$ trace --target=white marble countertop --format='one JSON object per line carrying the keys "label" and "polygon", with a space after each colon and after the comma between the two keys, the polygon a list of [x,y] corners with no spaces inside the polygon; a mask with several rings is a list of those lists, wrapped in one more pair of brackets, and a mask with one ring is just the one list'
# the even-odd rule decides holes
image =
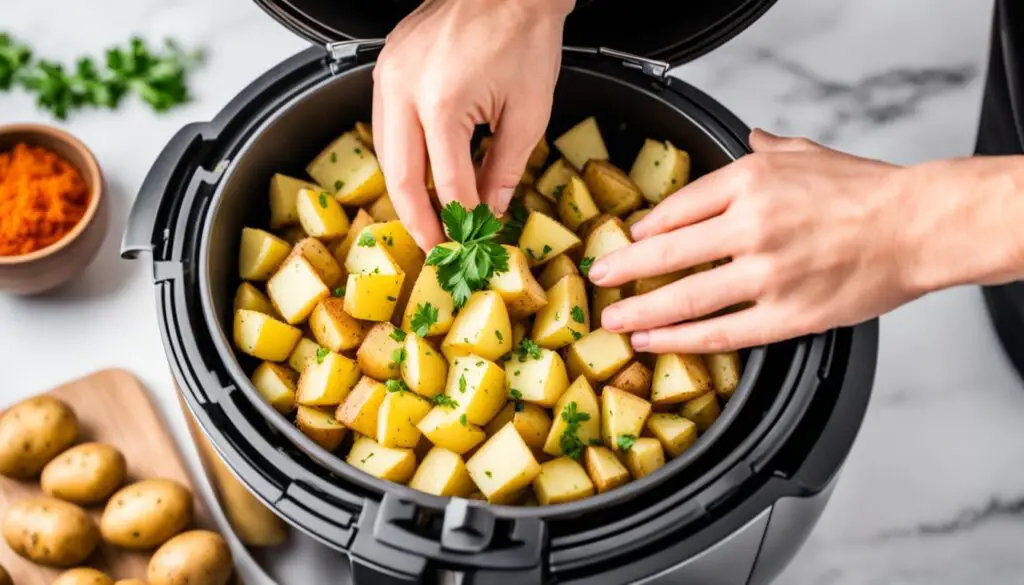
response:
{"label": "white marble countertop", "polygon": [[[864,427],[830,503],[812,539],[779,582],[800,585],[919,585],[1024,583],[1024,560],[1019,544],[1024,538],[1024,390],[996,343],[977,290],[961,288],[923,299],[884,317],[876,391]],[[172,35],[188,46],[205,46],[209,62],[194,76],[194,103],[161,117],[132,102],[115,114],[104,112],[78,114],[65,126],[95,150],[109,182],[114,221],[101,253],[86,276],[54,295],[32,299],[0,297],[0,364],[4,373],[2,405],[96,369],[117,365],[135,372],[156,395],[183,446],[189,445],[156,326],[154,297],[148,264],[121,262],[117,253],[124,217],[150,165],[171,134],[188,121],[209,119],[238,91],[273,64],[307,46],[245,0],[92,0],[41,0],[3,5],[0,28],[27,39],[42,53],[68,61],[83,52],[95,53],[136,33],[154,39]],[[992,0],[782,0],[765,18],[730,44],[677,73],[718,98],[748,123],[782,133],[805,134],[838,148],[903,164],[972,153],[988,47]],[[23,94],[0,95],[0,122],[51,121]],[[276,564],[273,571],[284,584],[310,581],[305,560],[319,553],[307,547]]]}

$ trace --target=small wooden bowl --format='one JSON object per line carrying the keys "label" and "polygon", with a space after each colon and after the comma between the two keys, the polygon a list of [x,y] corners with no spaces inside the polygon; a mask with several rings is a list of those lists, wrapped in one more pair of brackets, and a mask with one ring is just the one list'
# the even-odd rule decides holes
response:
{"label": "small wooden bowl", "polygon": [[48,149],[65,159],[78,170],[89,189],[89,203],[84,216],[63,238],[47,247],[27,254],[16,256],[0,256],[0,291],[24,295],[37,294],[51,290],[80,275],[94,258],[104,239],[108,222],[104,182],[100,168],[92,152],[80,141],[61,129],[39,124],[14,124],[0,126],[0,152],[10,151],[19,143]]}

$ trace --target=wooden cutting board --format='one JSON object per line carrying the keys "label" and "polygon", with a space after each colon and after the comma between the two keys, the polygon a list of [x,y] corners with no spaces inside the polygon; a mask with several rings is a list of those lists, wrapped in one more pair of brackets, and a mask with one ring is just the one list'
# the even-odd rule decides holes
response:
{"label": "wooden cutting board", "polygon": [[[64,400],[76,413],[81,427],[79,442],[96,441],[108,443],[121,450],[127,461],[127,482],[151,478],[167,478],[175,480],[196,491],[180,453],[161,416],[152,403],[148,392],[132,374],[117,369],[101,371],[63,385],[45,393]],[[144,579],[150,553],[137,553],[102,544],[86,564],[102,570],[115,579],[137,578]],[[9,571],[16,585],[50,585],[62,571],[37,565],[18,556],[0,538],[0,563]],[[37,482],[19,482],[0,476],[0,511],[5,510],[11,503],[27,497],[42,495]],[[195,519],[192,527],[215,529],[211,516],[201,497],[194,497]],[[88,509],[98,523],[102,510],[102,505]]]}

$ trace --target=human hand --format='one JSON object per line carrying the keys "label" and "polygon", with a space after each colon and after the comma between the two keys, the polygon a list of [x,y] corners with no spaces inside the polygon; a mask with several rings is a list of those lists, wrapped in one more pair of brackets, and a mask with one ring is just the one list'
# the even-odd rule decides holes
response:
{"label": "human hand", "polygon": [[[601,323],[607,330],[632,333],[632,344],[638,350],[652,352],[708,353],[750,347],[862,322],[896,307],[922,294],[907,282],[905,267],[907,256],[901,237],[901,216],[909,212],[902,168],[837,152],[803,139],[787,139],[754,130],[749,140],[755,153],[697,180],[668,198],[631,229],[636,242],[595,261],[588,276],[598,286],[615,287],[640,278],[658,276],[719,259],[732,258],[729,263],[687,277],[639,297],[627,298],[603,310]],[[737,312],[701,319],[722,309],[750,300],[755,304]]]}
{"label": "human hand", "polygon": [[[560,68],[563,24],[574,3],[570,0],[427,0],[391,32],[374,70],[373,136],[394,208],[420,246],[427,250],[445,238],[428,197],[425,182],[427,164],[431,166],[437,194],[442,204],[457,200],[469,209],[484,201],[497,213],[505,212],[531,152],[545,130],[550,114],[555,84]],[[476,125],[489,124],[496,137],[484,161],[478,178],[471,158],[470,143]]]}

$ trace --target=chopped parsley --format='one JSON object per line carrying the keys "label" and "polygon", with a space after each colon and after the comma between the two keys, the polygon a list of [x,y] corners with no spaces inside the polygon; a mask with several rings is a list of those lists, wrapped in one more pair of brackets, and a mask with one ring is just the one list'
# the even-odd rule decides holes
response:
{"label": "chopped parsley", "polygon": [[420,337],[424,337],[428,334],[431,327],[438,322],[439,312],[438,308],[432,306],[428,301],[426,304],[418,304],[414,313],[410,321],[410,325],[414,333]]}
{"label": "chopped parsley", "polygon": [[628,434],[620,434],[616,439],[616,445],[620,451],[626,451],[630,450],[637,440],[636,436]]}
{"label": "chopped parsley", "polygon": [[660,166],[660,162],[659,160],[655,160],[654,162],[654,166]]}
{"label": "chopped parsley", "polygon": [[528,219],[530,213],[523,203],[522,198],[516,197],[510,203],[507,213],[507,219],[499,234],[499,241],[504,244],[508,244],[513,245],[517,243],[521,235],[523,229]]}
{"label": "chopped parsley", "polygon": [[402,393],[410,389],[408,387],[404,381],[395,379],[390,379],[385,382],[385,386],[388,392],[397,392]]}
{"label": "chopped parsley", "polygon": [[588,256],[582,258],[579,265],[579,269],[584,276],[588,276],[591,268],[596,258]]}
{"label": "chopped parsley", "polygon": [[439,394],[433,397],[433,401],[435,405],[447,408],[458,408],[459,404],[458,402],[444,394]]}
{"label": "chopped parsley", "polygon": [[330,350],[326,348],[322,347],[318,347],[315,354],[317,363],[322,364],[327,356],[330,354]]}
{"label": "chopped parsley", "polygon": [[389,367],[393,369],[399,368],[401,364],[406,358],[406,350],[403,348],[398,348],[392,351],[392,361]]}
{"label": "chopped parsley", "polygon": [[441,215],[449,239],[459,243],[459,247],[435,246],[426,257],[426,265],[437,266],[437,279],[441,288],[452,295],[454,307],[458,309],[464,306],[472,292],[485,289],[493,275],[507,272],[509,256],[507,251],[494,240],[502,228],[502,224],[491,212],[487,205],[479,204],[471,212],[457,202],[451,202],[443,208]]}
{"label": "chopped parsley", "polygon": [[373,234],[367,231],[361,233],[357,242],[358,246],[363,247],[374,247],[376,244],[376,239]]}
{"label": "chopped parsley", "polygon": [[577,341],[583,337],[582,333],[574,329],[570,329],[570,333],[574,341]]}
{"label": "chopped parsley", "polygon": [[374,456],[374,452],[371,452],[362,459],[360,461],[361,464],[365,464],[368,460]]}
{"label": "chopped parsley", "polygon": [[509,390],[509,397],[514,400],[522,400],[522,393],[518,389],[512,388],[510,389]]}
{"label": "chopped parsley", "polygon": [[582,216],[582,213],[579,208],[575,202],[570,201],[568,204],[571,210],[578,216]]}
{"label": "chopped parsley", "polygon": [[467,416],[464,412],[459,418],[459,423],[464,427],[468,427]]}
{"label": "chopped parsley", "polygon": [[567,185],[562,184],[555,187],[553,191],[553,195],[555,198],[557,200],[561,198]]}
{"label": "chopped parsley", "polygon": [[406,335],[405,331],[396,328],[390,333],[390,337],[397,342],[402,342],[406,339]]}
{"label": "chopped parsley", "polygon": [[585,321],[585,315],[581,307],[575,304],[572,308],[570,313],[573,320],[578,323],[583,324]]}
{"label": "chopped parsley", "polygon": [[463,373],[458,380],[458,388],[460,393],[465,393],[467,388],[467,382]]}
{"label": "chopped parsley", "polygon": [[344,297],[346,293],[346,287],[342,286],[338,286],[340,287],[335,287],[332,292],[334,297]]}
{"label": "chopped parsley", "polygon": [[330,160],[332,163],[336,163],[337,161],[337,153],[332,151],[330,154]]}
{"label": "chopped parsley", "polygon": [[537,359],[538,360],[542,358],[541,348],[533,341],[524,337],[515,351],[518,356],[520,362],[525,362],[529,358]]}
{"label": "chopped parsley", "polygon": [[503,342],[504,341],[504,337],[500,330],[495,330],[494,333],[496,338],[499,342]]}
{"label": "chopped parsley", "polygon": [[328,204],[328,193],[324,192],[320,192],[318,197],[320,206],[325,209],[327,208]]}
{"label": "chopped parsley", "polygon": [[483,471],[488,478],[492,478],[492,472],[488,470]]}
{"label": "chopped parsley", "polygon": [[340,180],[336,180],[334,183],[334,187],[336,191],[341,190],[344,186],[344,182]]}
{"label": "chopped parsley", "polygon": [[576,401],[570,401],[563,409],[560,415],[566,426],[559,440],[559,445],[563,454],[574,459],[579,459],[582,455],[584,445],[582,441],[578,436],[580,424],[591,419],[589,413],[583,412],[578,412]]}
{"label": "chopped parsley", "polygon": [[387,300],[391,302],[395,302],[397,301],[397,297],[389,295],[386,298]]}
{"label": "chopped parsley", "polygon": [[389,247],[394,247],[394,239],[392,234],[388,234],[388,235],[382,237],[382,241]]}
{"label": "chopped parsley", "polygon": [[354,153],[361,156],[362,154],[362,149],[357,147],[357,148],[354,149]]}
{"label": "chopped parsley", "polygon": [[592,446],[600,446],[602,445],[602,441],[598,438],[592,438],[588,440],[588,444]]}

